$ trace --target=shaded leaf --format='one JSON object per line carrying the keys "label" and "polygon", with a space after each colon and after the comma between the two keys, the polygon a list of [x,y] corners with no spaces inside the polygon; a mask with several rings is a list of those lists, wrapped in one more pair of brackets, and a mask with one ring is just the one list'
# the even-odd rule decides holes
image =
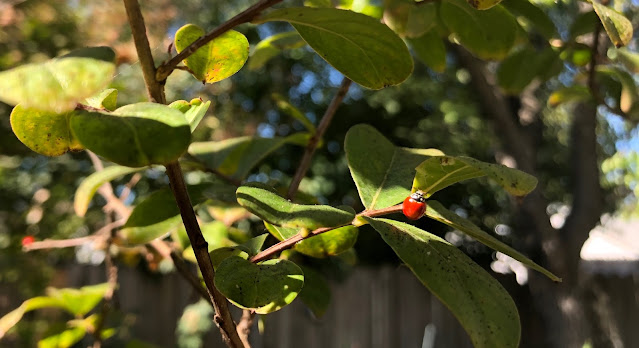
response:
{"label": "shaded leaf", "polygon": [[416,169],[417,173],[414,180],[413,190],[420,190],[424,192],[427,197],[444,188],[461,181],[478,177],[487,176],[494,180],[508,192],[513,195],[518,196],[522,196],[531,192],[537,186],[537,179],[533,176],[524,172],[498,164],[492,164],[483,162],[467,157],[440,156],[431,158],[420,164]]}
{"label": "shaded leaf", "polygon": [[[497,79],[500,86],[506,93],[513,94],[520,94],[536,77],[543,82],[549,78],[560,73],[563,66],[558,54],[550,46],[539,52],[531,48],[527,47],[512,54],[502,61],[497,71]],[[526,66],[526,70],[521,68]]]}
{"label": "shaded leaf", "polygon": [[551,39],[559,36],[555,25],[545,12],[540,8],[538,6],[527,0],[510,0],[502,3],[502,5],[513,14],[516,16],[525,18],[534,28],[538,32],[547,40],[551,40]]}
{"label": "shaded leaf", "polygon": [[60,57],[52,59],[43,63],[26,64],[0,73],[0,101],[13,105],[21,104],[26,108],[32,108],[60,113],[74,109],[77,103],[103,90],[111,80],[115,71],[115,53],[111,48],[105,47],[80,48]]}
{"label": "shaded leaf", "polygon": [[426,216],[452,227],[468,235],[483,244],[495,250],[507,255],[529,267],[545,275],[553,281],[561,281],[561,279],[548,270],[540,266],[519,252],[485,232],[468,220],[448,210],[439,202],[430,200],[427,204]]}
{"label": "shaded leaf", "polygon": [[468,4],[475,8],[476,9],[481,10],[485,10],[489,9],[493,7],[501,2],[501,0],[467,0]]}
{"label": "shaded leaf", "polygon": [[598,66],[596,69],[597,74],[604,74],[617,81],[621,84],[621,90],[617,102],[619,107],[623,112],[628,113],[639,104],[639,89],[635,83],[633,76],[624,70],[618,67],[610,65],[605,66]]}
{"label": "shaded leaf", "polygon": [[285,144],[290,143],[297,139],[295,136],[303,133],[296,133],[289,137],[261,138],[248,136],[228,139],[222,141],[212,142],[195,142],[190,145],[189,149],[189,153],[204,162],[208,168],[216,169],[223,174],[239,180],[244,179],[253,168],[263,159],[269,154]]}
{"label": "shaded leaf", "polygon": [[183,113],[167,106],[155,103],[138,103],[121,107],[111,113],[89,112],[77,112],[73,114],[70,124],[72,132],[82,145],[99,155],[115,163],[131,167],[141,167],[153,164],[166,164],[177,160],[187,149],[190,142],[190,127]]}
{"label": "shaded leaf", "polygon": [[[627,69],[632,73],[639,74],[639,53],[630,51],[626,48],[615,49],[611,48],[608,55],[613,57],[611,58],[619,62]],[[614,52],[613,56],[610,53],[610,51]]]}
{"label": "shaded leaf", "polygon": [[324,315],[330,304],[331,298],[331,290],[328,283],[323,275],[314,269],[306,266],[300,266],[304,275],[304,286],[299,295],[300,300],[310,309],[316,318],[320,318]]}
{"label": "shaded leaf", "polygon": [[[305,239],[297,243],[294,247],[296,251],[311,257],[322,258],[338,255],[348,250],[353,247],[357,240],[358,234],[358,228],[352,225],[348,225]],[[270,233],[280,241],[293,237],[299,233],[299,229],[276,226],[264,221],[265,226]]]}
{"label": "shaded leaf", "polygon": [[383,18],[385,23],[400,36],[410,38],[415,38],[421,36],[430,30],[436,25],[437,7],[434,3],[417,6],[413,0],[384,0],[384,11]]}
{"label": "shaded leaf", "polygon": [[94,173],[84,179],[76,191],[74,199],[74,209],[76,214],[81,217],[84,216],[93,197],[100,186],[115,179],[128,174],[142,170],[139,168],[132,168],[120,166],[110,166]]}
{"label": "shaded leaf", "polygon": [[59,156],[69,151],[78,151],[83,150],[83,147],[69,130],[69,120],[74,112],[58,113],[47,111],[42,111],[35,109],[28,109],[19,104],[12,110],[10,119],[12,129],[16,136],[22,143],[35,152],[47,156]]}
{"label": "shaded leaf", "polygon": [[408,39],[408,41],[420,60],[433,70],[442,73],[446,67],[446,49],[443,40],[435,30],[430,30],[422,36],[414,39]]}
{"label": "shaded leaf", "polygon": [[292,105],[280,94],[275,93],[271,95],[271,96],[276,103],[276,105],[280,111],[292,117],[300,122],[311,134],[315,134],[316,128],[312,122],[298,109]]}
{"label": "shaded leaf", "polygon": [[[234,30],[229,30],[200,48],[193,54],[184,60],[184,64],[190,69],[198,80],[213,83],[228,78],[240,70],[248,58],[249,49],[249,45],[248,41],[244,35]],[[187,24],[179,29],[175,35],[175,46],[178,53],[185,49],[192,43],[205,34],[203,29],[193,24]]]}
{"label": "shaded leaf", "polygon": [[596,13],[603,25],[608,35],[615,46],[619,48],[620,47],[625,46],[629,43],[633,36],[633,30],[632,23],[622,14],[613,9],[594,1],[590,1]]}
{"label": "shaded leaf", "polygon": [[407,48],[403,41],[389,28],[375,19],[368,16],[350,11],[330,8],[305,8],[289,8],[272,11],[253,21],[258,24],[270,21],[285,21],[291,23],[302,37],[321,57],[351,80],[367,88],[378,89],[403,82],[412,73],[413,63]]}
{"label": "shaded leaf", "polygon": [[396,147],[379,132],[374,128],[368,125],[355,125],[347,132],[344,146],[350,171],[357,187],[360,198],[367,210],[379,209],[389,207],[402,201],[410,194],[411,184],[415,174],[414,169],[417,165],[431,156],[439,156],[444,154],[440,151],[435,149],[413,149]]}
{"label": "shaded leaf", "polygon": [[345,210],[323,205],[306,205],[293,203],[275,193],[272,189],[262,184],[256,183],[249,183],[248,185],[242,186],[237,189],[236,193],[239,204],[255,215],[272,224],[285,227],[304,228],[311,230],[323,227],[334,227],[348,224],[354,219],[355,215],[353,211]]}
{"label": "shaded leaf", "polygon": [[259,42],[251,54],[247,66],[249,70],[256,70],[262,68],[271,59],[280,54],[283,50],[302,47],[307,44],[296,31],[290,31],[273,35]]}
{"label": "shaded leaf", "polygon": [[293,262],[279,259],[269,260],[258,264],[254,264],[240,257],[234,256],[226,259],[218,266],[215,279],[215,285],[224,296],[239,307],[254,309],[257,314],[265,314],[274,312],[291,303],[297,296],[304,284],[304,276],[302,270]]}
{"label": "shaded leaf", "polygon": [[589,11],[580,14],[576,17],[570,28],[570,38],[574,41],[578,37],[585,34],[589,34],[593,32],[598,24],[599,20],[597,14],[593,11]]}
{"label": "shaded leaf", "polygon": [[86,98],[87,105],[96,108],[100,109],[102,108],[111,111],[115,110],[117,106],[117,101],[118,91],[117,89],[109,88],[91,97]]}
{"label": "shaded leaf", "polygon": [[242,246],[234,246],[232,247],[224,247],[215,249],[209,252],[211,259],[213,265],[216,270],[223,261],[228,258],[233,257],[239,257],[246,260],[250,257],[248,250]]}
{"label": "shaded leaf", "polygon": [[405,223],[386,219],[375,219],[364,217],[408,266],[421,282],[451,310],[469,335],[475,348],[518,347],[521,331],[519,317],[516,306],[504,288],[482,268],[462,252],[441,238]]}
{"label": "shaded leaf", "polygon": [[484,59],[494,59],[498,60],[506,57],[515,43],[516,35],[518,29],[518,25],[514,17],[503,7],[499,5],[484,11],[478,11],[474,9],[467,3],[463,0],[446,0],[441,2],[440,9],[440,17],[449,30],[455,34],[460,43],[472,53],[478,57]]}

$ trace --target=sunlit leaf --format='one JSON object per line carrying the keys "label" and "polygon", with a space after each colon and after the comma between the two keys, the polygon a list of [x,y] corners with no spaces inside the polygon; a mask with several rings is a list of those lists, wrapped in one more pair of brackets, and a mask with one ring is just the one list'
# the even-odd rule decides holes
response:
{"label": "sunlit leaf", "polygon": [[516,348],[519,344],[521,330],[518,312],[514,302],[504,288],[482,268],[462,252],[441,238],[413,226],[393,220],[368,218],[364,217],[408,266],[421,282],[451,310],[469,335],[475,348]]}
{"label": "sunlit leaf", "polygon": [[26,313],[33,310],[52,307],[57,308],[64,308],[65,304],[61,301],[59,299],[45,296],[38,296],[24,301],[19,307],[0,318],[0,340],[7,332],[7,331],[17,324],[23,316]]}
{"label": "sunlit leaf", "polygon": [[613,9],[594,1],[590,1],[595,11],[602,23],[608,35],[615,46],[618,47],[626,46],[631,40],[633,36],[633,30],[632,23],[622,14]]}
{"label": "sunlit leaf", "polygon": [[[188,57],[184,62],[198,80],[213,83],[228,78],[240,70],[248,58],[249,50],[249,45],[248,41],[244,35],[234,30],[229,30],[200,48],[193,54]],[[187,24],[179,29],[175,35],[175,47],[179,53],[200,37],[204,35],[205,31],[201,28],[193,24]]]}
{"label": "sunlit leaf", "polygon": [[350,11],[330,8],[286,8],[267,13],[253,22],[262,23],[270,21],[284,21],[289,22],[309,45],[314,50],[324,59],[347,77],[366,88],[377,89],[401,83],[412,73],[413,63],[407,48],[403,41],[389,28],[375,19],[368,16]]}
{"label": "sunlit leaf", "polygon": [[82,339],[86,334],[86,329],[81,327],[74,327],[55,334],[49,336],[43,339],[38,342],[38,348],[67,348],[71,347]]}
{"label": "sunlit leaf", "polygon": [[84,316],[94,308],[103,298],[110,286],[108,283],[102,283],[93,285],[81,287],[80,289],[70,288],[57,289],[55,288],[47,288],[47,294],[49,297],[57,299],[64,304],[64,308],[70,313],[75,316]]}
{"label": "sunlit leaf", "polygon": [[485,163],[468,157],[439,156],[441,157],[433,157],[420,164],[416,169],[417,173],[414,180],[413,190],[420,190],[424,192],[427,197],[444,188],[461,181],[478,177],[487,176],[494,180],[508,192],[516,196],[520,196],[525,195],[532,191],[537,185],[537,179],[533,176],[524,172],[498,164]]}
{"label": "sunlit leaf", "polygon": [[441,151],[434,149],[413,149],[396,147],[379,132],[374,128],[368,125],[355,125],[347,132],[344,145],[350,171],[358,190],[361,201],[368,210],[385,208],[403,201],[410,193],[411,186],[415,173],[415,167],[429,157],[444,155]]}
{"label": "sunlit leaf", "polygon": [[187,149],[190,143],[190,128],[185,116],[179,111],[164,105],[153,103],[138,103],[121,107],[111,113],[91,112],[75,112],[71,118],[70,124],[72,132],[83,146],[101,156],[117,164],[132,167],[141,167],[153,164],[167,164],[177,160]]}
{"label": "sunlit leaf", "polygon": [[455,34],[460,43],[472,53],[482,59],[494,59],[498,60],[506,57],[515,43],[516,33],[518,29],[518,25],[513,15],[500,5],[495,6],[487,10],[479,11],[473,8],[465,0],[444,0],[441,3],[439,12],[442,20],[449,30]]}
{"label": "sunlit leaf", "polygon": [[255,47],[249,58],[247,66],[249,70],[256,70],[262,68],[271,59],[277,56],[285,49],[292,49],[304,46],[306,43],[297,32],[291,31],[273,35],[259,42]]}
{"label": "sunlit leaf", "polygon": [[[611,48],[611,51],[615,53],[612,55],[612,59],[614,59],[622,64],[627,69],[632,73],[639,74],[639,53],[630,51],[626,48],[622,48],[618,49]],[[609,50],[609,55],[611,55],[610,52]]]}
{"label": "sunlit leaf", "polygon": [[86,98],[87,105],[96,108],[100,109],[102,108],[111,111],[115,110],[117,106],[117,101],[118,91],[117,89],[109,88],[101,92],[96,95]]}
{"label": "sunlit leaf", "polygon": [[316,132],[316,128],[312,122],[298,109],[289,103],[282,95],[278,94],[272,94],[272,98],[276,103],[276,105],[280,111],[292,117],[300,122],[309,132],[313,134]]}
{"label": "sunlit leaf", "polygon": [[169,107],[176,109],[182,112],[190,126],[191,132],[193,132],[199,124],[205,115],[212,101],[203,102],[200,98],[196,98],[189,102],[183,100],[179,100],[169,104]]}
{"label": "sunlit leaf", "polygon": [[587,87],[583,86],[576,85],[571,87],[561,88],[556,90],[549,96],[548,101],[548,106],[555,107],[561,104],[565,103],[582,101],[591,99],[590,93]]}
{"label": "sunlit leaf", "polygon": [[386,0],[383,18],[385,23],[399,35],[403,37],[414,38],[421,36],[430,30],[436,25],[437,7],[434,3],[417,6],[413,0]]}
{"label": "sunlit leaf", "polygon": [[284,227],[305,228],[312,230],[322,227],[332,227],[341,226],[350,223],[355,216],[354,211],[344,210],[329,206],[321,205],[311,205],[295,204],[280,196],[264,185],[257,183],[251,183],[247,185],[239,187],[236,192],[238,202],[249,211],[269,223]]}
{"label": "sunlit leaf", "polygon": [[94,47],[75,50],[63,56],[41,63],[26,64],[0,73],[0,101],[13,105],[21,104],[25,108],[32,108],[60,113],[74,109],[77,103],[83,101],[104,89],[112,79],[115,71],[115,54],[113,50],[107,47]]}
{"label": "sunlit leaf", "polygon": [[561,279],[546,269],[540,266],[522,254],[485,232],[468,220],[448,210],[440,203],[436,201],[428,200],[427,205],[426,216],[452,227],[470,236],[485,245],[495,250],[507,255],[529,267],[538,271],[554,281],[561,281]]}
{"label": "sunlit leaf", "polygon": [[239,307],[254,309],[257,314],[265,314],[274,312],[291,303],[297,296],[304,284],[304,276],[302,271],[294,262],[279,259],[269,260],[258,264],[254,264],[240,257],[234,256],[225,259],[218,267],[216,271],[215,285],[222,294]]}
{"label": "sunlit leaf", "polygon": [[132,168],[120,166],[111,166],[96,172],[84,179],[76,191],[74,201],[74,209],[77,215],[82,217],[86,212],[91,201],[100,186],[110,181],[125,175],[142,170],[139,168]]}
{"label": "sunlit leaf", "polygon": [[10,120],[12,129],[16,136],[22,143],[35,152],[47,156],[59,156],[69,151],[79,151],[84,148],[73,135],[69,128],[69,120],[74,112],[57,113],[49,111],[43,111],[35,109],[28,109],[19,104],[12,111]]}
{"label": "sunlit leaf", "polygon": [[443,40],[435,30],[430,30],[422,36],[414,39],[408,39],[408,41],[415,52],[418,58],[433,70],[442,73],[446,67],[446,49]]}

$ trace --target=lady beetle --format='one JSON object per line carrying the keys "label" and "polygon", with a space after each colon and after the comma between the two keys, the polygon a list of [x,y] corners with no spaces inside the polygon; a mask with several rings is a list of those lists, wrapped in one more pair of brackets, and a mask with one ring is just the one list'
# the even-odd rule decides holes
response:
{"label": "lady beetle", "polygon": [[408,219],[412,220],[416,220],[422,217],[426,210],[426,199],[422,191],[416,191],[406,198],[403,203],[403,213]]}

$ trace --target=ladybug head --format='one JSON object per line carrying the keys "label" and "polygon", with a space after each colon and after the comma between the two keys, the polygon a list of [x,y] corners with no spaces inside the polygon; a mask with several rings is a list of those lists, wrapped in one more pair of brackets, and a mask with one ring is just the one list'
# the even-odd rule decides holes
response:
{"label": "ladybug head", "polygon": [[426,199],[423,192],[418,190],[419,191],[413,192],[410,196],[410,198],[417,202],[421,203],[425,203],[426,201]]}

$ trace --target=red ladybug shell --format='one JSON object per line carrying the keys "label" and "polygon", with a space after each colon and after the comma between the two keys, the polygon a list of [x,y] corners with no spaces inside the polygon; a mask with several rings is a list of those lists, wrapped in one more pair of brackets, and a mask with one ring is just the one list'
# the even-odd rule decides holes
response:
{"label": "red ladybug shell", "polygon": [[21,242],[22,246],[26,247],[27,246],[31,244],[35,241],[35,238],[33,236],[29,235],[24,237],[23,237]]}
{"label": "red ladybug shell", "polygon": [[416,220],[422,217],[426,210],[426,203],[425,199],[421,193],[417,192],[412,194],[404,200],[403,205],[403,213],[408,219],[412,220]]}

